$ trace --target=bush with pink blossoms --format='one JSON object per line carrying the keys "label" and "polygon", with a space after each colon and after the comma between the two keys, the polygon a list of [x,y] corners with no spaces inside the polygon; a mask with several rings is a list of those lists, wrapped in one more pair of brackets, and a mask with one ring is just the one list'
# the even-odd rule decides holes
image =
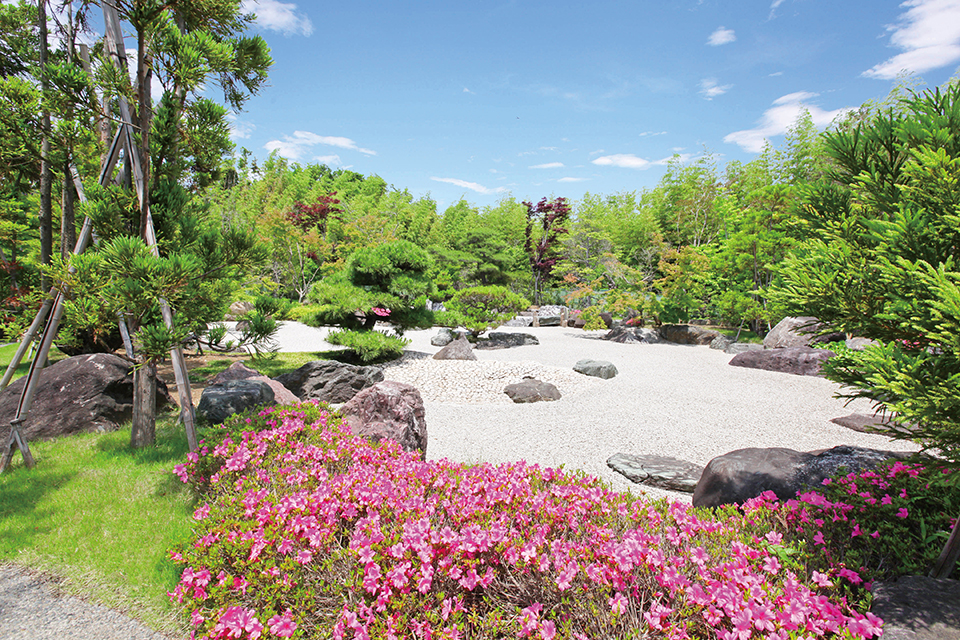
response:
{"label": "bush with pink blossoms", "polygon": [[[794,544],[803,544],[806,564],[815,569],[833,568],[853,592],[877,579],[890,579],[901,575],[926,574],[934,563],[949,535],[960,509],[960,476],[956,471],[928,460],[924,463],[890,462],[872,471],[848,474],[825,480],[822,486],[800,493],[796,498],[779,504],[771,493],[749,503],[746,507],[776,511],[786,540]],[[954,570],[960,572],[960,562]]]}
{"label": "bush with pink blossoms", "polygon": [[261,427],[207,449],[177,469],[180,476],[205,492],[196,514],[195,541],[173,555],[186,567],[171,596],[190,614],[197,638],[529,638],[539,640],[597,638],[719,638],[723,640],[837,638],[874,638],[879,632],[880,620],[850,607],[825,575],[809,577],[783,551],[781,535],[768,530],[773,511],[754,510],[748,517],[731,508],[713,515],[681,504],[653,502],[608,490],[596,479],[521,463],[496,466],[423,461],[389,441],[376,446],[349,434],[333,414],[294,407],[264,413]]}

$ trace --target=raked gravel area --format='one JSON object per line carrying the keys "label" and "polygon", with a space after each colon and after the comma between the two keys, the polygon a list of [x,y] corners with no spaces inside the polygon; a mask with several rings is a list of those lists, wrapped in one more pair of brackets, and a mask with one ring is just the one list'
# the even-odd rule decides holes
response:
{"label": "raked gravel area", "polygon": [[[424,397],[428,435],[427,458],[469,462],[505,463],[519,460],[580,471],[602,478],[614,488],[689,501],[689,495],[639,487],[608,468],[604,462],[615,453],[668,455],[703,465],[715,456],[743,447],[785,447],[803,451],[827,448],[842,444],[893,450],[914,450],[913,445],[846,429],[828,421],[853,412],[870,412],[869,405],[861,401],[847,406],[834,396],[840,388],[827,380],[728,366],[731,355],[704,347],[663,344],[619,344],[600,340],[602,333],[555,327],[500,330],[533,334],[541,344],[494,351],[476,351],[478,361],[435,361],[431,356],[440,349],[429,344],[437,330],[407,332],[410,341],[405,358],[384,368],[386,378],[414,384]],[[129,640],[159,640],[167,638],[114,611],[61,593],[49,578],[11,565],[0,565],[0,640]],[[323,340],[328,330],[285,321],[278,332],[277,345],[281,351],[322,351],[334,348]],[[527,375],[555,384],[564,397],[554,402],[515,405],[503,393],[503,387]],[[586,377],[571,370],[579,359],[607,360],[616,366],[620,374],[608,380]]]}

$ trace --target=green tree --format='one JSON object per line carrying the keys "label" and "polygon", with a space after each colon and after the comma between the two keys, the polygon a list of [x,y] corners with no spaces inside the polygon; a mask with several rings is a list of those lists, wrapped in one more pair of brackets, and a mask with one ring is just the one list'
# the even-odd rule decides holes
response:
{"label": "green tree", "polygon": [[560,257],[562,246],[559,239],[570,231],[567,226],[571,210],[566,199],[561,197],[550,201],[546,198],[541,199],[535,206],[530,202],[523,203],[527,210],[527,219],[524,248],[527,254],[533,278],[533,296],[535,304],[541,304],[543,288],[547,284]]}

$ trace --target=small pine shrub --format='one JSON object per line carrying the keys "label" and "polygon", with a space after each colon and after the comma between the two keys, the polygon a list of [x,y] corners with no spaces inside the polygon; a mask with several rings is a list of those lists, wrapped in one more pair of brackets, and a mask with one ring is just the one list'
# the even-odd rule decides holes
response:
{"label": "small pine shrub", "polygon": [[411,342],[407,339],[389,335],[379,331],[367,331],[341,330],[330,333],[325,340],[331,344],[345,347],[364,363],[395,359],[402,356],[404,348]]}

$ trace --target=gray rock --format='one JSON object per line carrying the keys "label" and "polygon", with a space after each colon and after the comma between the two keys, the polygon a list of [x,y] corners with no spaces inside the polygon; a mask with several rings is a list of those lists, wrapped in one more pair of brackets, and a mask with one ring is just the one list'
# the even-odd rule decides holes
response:
{"label": "gray rock", "polygon": [[878,344],[876,341],[866,338],[860,337],[853,337],[845,340],[846,347],[854,351],[862,351],[868,347]]}
{"label": "gray rock", "polygon": [[698,326],[685,324],[665,324],[660,326],[658,330],[662,340],[680,344],[699,345],[708,345],[716,338],[721,335],[719,332]]}
{"label": "gray rock", "polygon": [[612,329],[601,338],[613,342],[630,344],[631,343],[641,343],[650,344],[662,342],[657,330],[641,327],[619,326]]}
{"label": "gray rock", "polygon": [[486,338],[481,338],[476,344],[475,348],[481,350],[488,350],[501,349],[525,346],[539,345],[539,341],[534,335],[524,333],[490,332]]}
{"label": "gray rock", "polygon": [[736,342],[732,343],[724,349],[724,353],[735,355],[749,351],[759,351],[763,350],[763,345],[759,343],[749,343]]}
{"label": "gray rock", "polygon": [[703,471],[703,467],[690,462],[667,456],[645,455],[635,455],[618,453],[607,460],[607,465],[612,469],[620,473],[635,483],[649,485],[671,490],[692,493],[695,489]]}
{"label": "gray rock", "polygon": [[830,422],[850,429],[859,432],[873,432],[880,430],[889,425],[888,421],[885,417],[878,415],[870,415],[855,413],[849,415],[831,419]]}
{"label": "gray rock", "polygon": [[[133,387],[132,365],[126,360],[113,354],[98,353],[76,356],[59,361],[41,370],[30,410],[20,429],[27,441],[55,438],[76,433],[113,431],[132,419]],[[0,395],[0,444],[6,445],[10,431],[10,421],[14,419],[26,380],[25,376],[10,384]],[[172,401],[164,383],[157,380],[157,410],[170,405]]]}
{"label": "gray rock", "polygon": [[602,321],[607,329],[612,329],[616,324],[611,313],[607,312],[601,312],[599,315]]}
{"label": "gray rock", "polygon": [[884,620],[883,640],[960,640],[960,581],[949,579],[936,579],[923,576],[903,576],[894,581],[882,581],[874,584],[871,612]]}
{"label": "gray rock", "polygon": [[835,355],[832,351],[807,347],[783,348],[745,351],[734,356],[730,361],[729,365],[786,373],[795,375],[820,376],[822,363]]}
{"label": "gray rock", "polygon": [[553,401],[558,400],[562,397],[559,391],[553,384],[544,382],[531,378],[524,378],[521,382],[508,385],[504,388],[504,392],[516,403],[529,403],[543,401]]}
{"label": "gray rock", "polygon": [[533,324],[533,318],[530,316],[517,316],[512,319],[506,322],[501,326],[510,327],[531,327]]}
{"label": "gray rock", "polygon": [[381,368],[370,366],[359,366],[333,361],[318,360],[309,362],[292,372],[273,378],[302,400],[317,400],[322,402],[335,403],[346,402],[360,391],[385,379]]}
{"label": "gray rock", "polygon": [[618,374],[617,368],[611,363],[607,361],[600,361],[584,359],[577,362],[572,369],[577,372],[589,376],[605,379],[610,379],[614,377]]}
{"label": "gray rock", "polygon": [[447,346],[452,342],[457,339],[464,336],[464,333],[447,327],[439,328],[438,334],[431,339],[431,345],[441,347]]}
{"label": "gray rock", "polygon": [[662,342],[659,334],[655,329],[642,327],[634,328],[634,333],[641,343],[648,344],[654,344]]}
{"label": "gray rock", "polygon": [[765,349],[772,349],[810,346],[816,344],[834,341],[844,341],[845,334],[833,333],[821,336],[814,335],[825,327],[816,317],[784,317],[765,337],[763,343]]}
{"label": "gray rock", "polygon": [[449,344],[433,355],[433,359],[440,360],[477,360],[473,347],[465,337],[460,337]]}
{"label": "gray rock", "polygon": [[730,338],[721,334],[716,337],[709,344],[709,348],[719,350],[726,351],[727,348],[735,342]]}
{"label": "gray rock", "polygon": [[408,452],[419,452],[424,460],[428,441],[424,404],[419,391],[411,385],[395,381],[386,380],[363,390],[342,406],[340,411],[353,434],[362,436],[377,442],[384,439],[395,440]]}
{"label": "gray rock", "polygon": [[537,311],[537,315],[541,318],[551,316],[556,316],[558,317],[562,315],[564,311],[568,309],[567,307],[560,305],[542,305]]}
{"label": "gray rock", "polygon": [[562,319],[560,315],[538,315],[538,322],[541,327],[557,326],[561,326]]}
{"label": "gray rock", "polygon": [[299,402],[299,400],[292,392],[277,381],[269,378],[255,370],[246,366],[245,363],[237,361],[233,363],[229,368],[217,374],[210,382],[211,385],[221,384],[230,380],[254,380],[263,382],[270,386],[274,394],[274,399],[277,404],[290,404]]}
{"label": "gray rock", "polygon": [[272,405],[275,401],[273,391],[269,385],[264,382],[251,379],[245,380],[229,380],[219,384],[207,386],[203,391],[197,409],[197,415],[214,424],[219,424],[231,416],[257,406]]}
{"label": "gray rock", "polygon": [[713,507],[728,504],[740,504],[769,490],[774,492],[781,500],[790,499],[806,488],[820,486],[825,478],[837,475],[841,471],[858,473],[874,468],[886,460],[905,457],[900,453],[846,446],[839,446],[825,451],[813,452],[800,452],[784,448],[746,448],[730,452],[712,459],[705,468],[692,498],[693,506]]}

